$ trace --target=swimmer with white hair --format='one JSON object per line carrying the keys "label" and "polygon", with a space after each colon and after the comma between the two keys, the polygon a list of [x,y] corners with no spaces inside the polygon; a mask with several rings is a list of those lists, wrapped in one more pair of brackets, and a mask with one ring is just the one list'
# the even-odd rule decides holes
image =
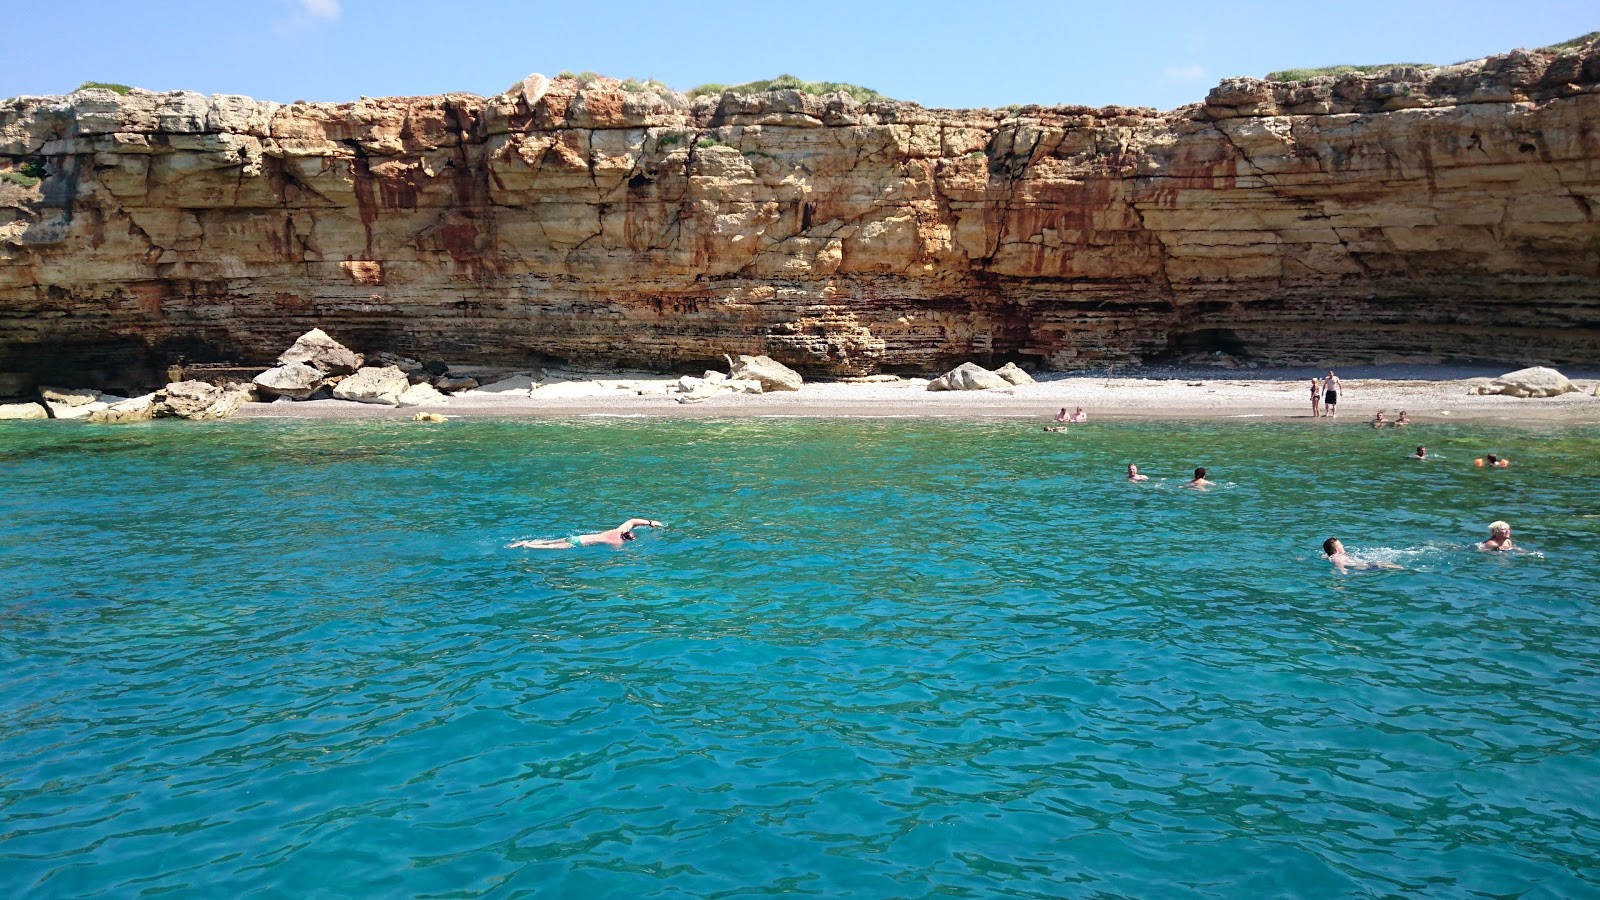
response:
{"label": "swimmer with white hair", "polygon": [[1505,520],[1496,520],[1489,525],[1490,535],[1488,540],[1478,544],[1478,549],[1485,551],[1504,551],[1514,549],[1514,545],[1511,536],[1511,526]]}
{"label": "swimmer with white hair", "polygon": [[1140,482],[1149,481],[1148,476],[1139,473],[1137,465],[1130,463],[1127,468],[1127,480],[1130,482]]}

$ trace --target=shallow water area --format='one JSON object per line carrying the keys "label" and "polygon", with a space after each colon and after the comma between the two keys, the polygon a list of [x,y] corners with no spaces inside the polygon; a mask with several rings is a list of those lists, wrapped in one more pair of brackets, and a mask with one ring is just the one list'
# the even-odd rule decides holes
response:
{"label": "shallow water area", "polygon": [[[1033,423],[794,419],[684,421],[602,417],[563,421],[155,423],[117,428],[15,422],[0,430],[0,565],[0,885],[10,895],[743,896],[781,892],[886,897],[947,895],[1597,895],[1600,887],[1600,429],[1416,428],[1387,432],[1252,420],[1218,424],[1094,423],[1055,435]],[[669,522],[619,550],[509,550],[509,542],[603,529],[636,515]],[[1337,535],[1357,558],[1404,568],[1335,574],[1319,548]],[[1521,552],[1491,555],[1471,549],[1493,519],[1510,520]],[[1203,493],[1182,486],[1200,464],[1219,485]],[[1487,451],[1513,459],[1505,471],[1472,466]],[[1153,481],[1125,482],[1130,461]]]}

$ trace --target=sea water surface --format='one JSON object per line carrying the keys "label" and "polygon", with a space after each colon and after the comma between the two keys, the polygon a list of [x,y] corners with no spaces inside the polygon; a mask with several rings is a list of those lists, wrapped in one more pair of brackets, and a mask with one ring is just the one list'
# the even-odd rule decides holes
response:
{"label": "sea water surface", "polygon": [[[567,421],[157,423],[120,428],[7,422],[0,445],[0,893],[33,897],[579,896],[587,897],[1264,896],[1597,896],[1600,881],[1600,431],[1419,427],[1399,432],[1302,424],[1088,424],[1058,436],[1018,422],[748,420],[687,422],[596,418]],[[604,529],[636,514],[670,523],[621,549],[508,550],[510,541]],[[1320,554],[1326,536],[1404,569],[1336,574]],[[1492,519],[1509,519],[1522,552],[1490,555],[1470,549]],[[1220,485],[1204,493],[1182,487],[1196,464]],[[1511,457],[1507,471],[1472,467],[1485,451]],[[1147,485],[1123,481],[1128,461],[1154,477]],[[1437,460],[1404,459],[1421,442]]]}

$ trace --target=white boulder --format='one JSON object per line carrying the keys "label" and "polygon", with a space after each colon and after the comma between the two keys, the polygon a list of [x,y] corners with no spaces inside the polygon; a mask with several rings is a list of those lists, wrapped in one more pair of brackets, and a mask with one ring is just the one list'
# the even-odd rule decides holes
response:
{"label": "white boulder", "polygon": [[994,372],[970,362],[967,362],[929,382],[926,389],[930,391],[959,391],[984,390],[1010,387],[1012,384]]}
{"label": "white boulder", "polygon": [[1025,371],[1012,362],[995,371],[996,375],[1012,385],[1035,384],[1035,379]]}
{"label": "white boulder", "polygon": [[44,406],[38,403],[23,403],[0,404],[0,420],[41,420],[51,418]]}
{"label": "white boulder", "polygon": [[766,356],[740,355],[730,366],[729,378],[735,380],[752,380],[760,382],[764,391],[799,391],[804,381],[801,375],[788,367]]}
{"label": "white boulder", "polygon": [[333,389],[333,398],[349,401],[394,406],[399,406],[401,395],[411,386],[407,374],[396,366],[364,367],[339,382]]}
{"label": "white boulder", "polygon": [[108,405],[103,409],[93,412],[88,418],[89,423],[102,424],[126,424],[147,421],[153,418],[155,413],[155,393],[119,401]]}
{"label": "white boulder", "polygon": [[295,343],[277,359],[280,364],[303,363],[313,366],[326,374],[345,374],[355,372],[363,365],[363,358],[334,340],[319,328],[314,328],[297,339]]}
{"label": "white boulder", "polygon": [[204,382],[192,381],[173,382],[154,394],[154,416],[201,420],[219,419],[231,417],[250,397],[249,389],[240,385],[231,385],[220,387]]}
{"label": "white boulder", "polygon": [[399,406],[428,406],[449,404],[449,398],[428,383],[412,384],[399,396]]}
{"label": "white boulder", "polygon": [[1521,398],[1534,398],[1551,397],[1579,390],[1569,379],[1557,370],[1542,366],[1522,369],[1499,376],[1486,386],[1478,389],[1480,393],[1509,395]]}
{"label": "white boulder", "polygon": [[291,362],[267,370],[255,376],[252,381],[266,397],[287,397],[297,400],[305,400],[325,383],[325,372],[304,362]]}

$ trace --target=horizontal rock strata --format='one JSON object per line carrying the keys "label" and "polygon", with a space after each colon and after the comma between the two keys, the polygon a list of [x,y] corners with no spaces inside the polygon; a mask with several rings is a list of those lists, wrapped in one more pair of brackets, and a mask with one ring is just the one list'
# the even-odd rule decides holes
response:
{"label": "horizontal rock strata", "polygon": [[1171,111],[1072,107],[945,111],[786,92],[699,98],[628,90],[618,81],[531,78],[509,93],[284,105],[240,97],[98,91],[0,102],[0,370],[60,379],[63,372],[99,372],[103,387],[144,386],[172,361],[270,365],[279,350],[315,326],[351,347],[478,363],[523,365],[549,359],[698,370],[733,354],[767,355],[806,373],[932,372],[969,359],[1059,370],[1217,350],[1271,364],[1379,356],[1592,361],[1599,351],[1600,53],[1594,43],[1560,53],[1520,52],[1460,66],[1280,83],[1229,79],[1200,104]]}

